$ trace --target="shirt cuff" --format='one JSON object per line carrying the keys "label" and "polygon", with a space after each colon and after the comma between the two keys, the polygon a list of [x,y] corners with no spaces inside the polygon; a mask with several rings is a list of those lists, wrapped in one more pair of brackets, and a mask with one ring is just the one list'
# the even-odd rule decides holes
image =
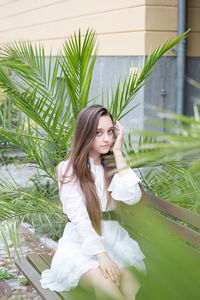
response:
{"label": "shirt cuff", "polygon": [[123,176],[119,176],[119,174],[115,174],[108,188],[108,191],[112,192],[111,194],[112,198],[116,200],[125,201],[133,198],[134,193],[135,195],[136,189],[136,185],[141,181],[140,179],[131,168],[128,168],[129,171],[127,175]]}

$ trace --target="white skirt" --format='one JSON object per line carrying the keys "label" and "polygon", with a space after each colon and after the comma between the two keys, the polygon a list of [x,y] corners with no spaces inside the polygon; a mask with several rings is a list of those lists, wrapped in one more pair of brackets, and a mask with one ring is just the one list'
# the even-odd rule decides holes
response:
{"label": "white skirt", "polygon": [[[68,222],[65,228],[63,235],[59,240],[57,249],[52,260],[51,268],[42,272],[40,281],[43,288],[48,288],[53,291],[68,291],[73,288],[76,288],[82,275],[89,270],[93,268],[97,268],[99,264],[95,256],[87,255],[82,253],[80,239],[74,224],[72,222]],[[145,265],[143,261],[145,257],[141,251],[137,242],[131,238],[126,230],[120,225],[118,221],[102,221],[102,240],[105,250],[109,256],[120,268],[130,266],[135,267],[138,271],[145,272]]]}

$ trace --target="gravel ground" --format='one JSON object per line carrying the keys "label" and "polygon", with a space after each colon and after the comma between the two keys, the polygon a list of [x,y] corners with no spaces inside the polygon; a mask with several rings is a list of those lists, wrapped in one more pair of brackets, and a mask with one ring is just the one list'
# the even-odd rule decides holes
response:
{"label": "gravel ground", "polygon": [[[23,165],[22,164],[18,165],[12,163],[8,165],[0,165],[0,179],[4,179],[2,180],[8,179],[8,180],[13,182],[12,178],[13,176],[14,181],[18,184],[25,186],[33,184],[34,183],[30,181],[31,177],[32,177],[37,174],[37,169],[33,166],[31,164],[26,166],[26,167]],[[40,174],[42,174],[42,171],[40,171]]]}
{"label": "gravel ground", "polygon": [[[13,300],[32,300],[30,299],[38,300],[42,299],[31,285],[24,286],[20,280],[25,277],[19,272],[20,271],[16,268],[15,264],[10,262],[2,241],[0,239],[0,270],[6,270],[14,276],[11,279],[0,281],[0,300],[8,299]],[[23,254],[34,253],[53,253],[52,249],[56,248],[56,243],[51,240],[43,238],[39,238],[32,234],[33,232],[28,225],[24,223],[19,234],[21,242],[22,250]],[[22,165],[17,166],[14,164],[10,164],[7,166],[0,166],[0,179],[5,179],[11,180],[11,175],[16,183],[21,185],[26,186],[31,184],[30,179],[33,175],[37,173],[36,168],[30,165],[25,167]],[[11,290],[11,294],[9,297],[3,296],[2,291],[4,285],[7,285]],[[14,248],[11,241],[9,241],[9,248],[12,254],[14,252]],[[46,249],[50,247],[51,249]]]}
{"label": "gravel ground", "polygon": [[[13,278],[2,281],[0,281],[0,287],[2,283],[7,283],[12,290],[12,294],[8,297],[3,297],[0,291],[0,299],[20,300],[24,299],[29,300],[29,299],[40,300],[42,299],[31,285],[25,286],[21,281],[24,277],[16,267],[14,263],[10,262],[10,261],[6,252],[2,241],[0,239],[0,258],[1,256],[0,265],[0,269],[5,270],[12,274]],[[40,241],[38,238],[26,231],[26,227],[22,226],[19,236],[21,241],[22,249],[23,254],[34,253],[53,253],[52,249],[47,249]],[[11,241],[9,241],[9,248],[12,256],[14,252],[14,248]]]}

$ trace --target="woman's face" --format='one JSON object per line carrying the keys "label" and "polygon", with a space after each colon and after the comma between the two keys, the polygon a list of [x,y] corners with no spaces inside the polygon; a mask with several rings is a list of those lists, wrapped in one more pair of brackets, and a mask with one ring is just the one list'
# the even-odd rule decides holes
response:
{"label": "woman's face", "polygon": [[101,116],[98,123],[96,133],[95,139],[94,139],[90,153],[90,154],[97,155],[106,154],[108,151],[109,153],[110,148],[113,144],[114,140],[114,126],[110,116]]}

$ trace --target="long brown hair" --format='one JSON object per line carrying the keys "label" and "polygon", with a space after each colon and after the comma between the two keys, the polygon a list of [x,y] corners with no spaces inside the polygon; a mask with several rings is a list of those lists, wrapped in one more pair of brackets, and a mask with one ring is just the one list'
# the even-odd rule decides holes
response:
{"label": "long brown hair", "polygon": [[[101,219],[100,202],[99,198],[97,194],[94,178],[89,165],[89,153],[91,149],[93,141],[96,135],[96,132],[99,120],[101,116],[109,116],[113,123],[113,118],[110,112],[104,107],[100,105],[90,105],[80,111],[76,120],[73,140],[71,153],[68,166],[62,179],[67,178],[67,173],[72,166],[72,172],[70,178],[75,178],[79,183],[83,193],[85,197],[86,205],[87,210],[92,224],[97,233],[101,235]],[[116,166],[113,159],[113,154],[110,150],[107,154],[101,156],[101,162],[104,168],[105,180],[105,185],[106,191],[114,173],[110,172],[115,169]],[[110,194],[111,193],[107,192],[107,207],[109,206],[111,199]]]}

